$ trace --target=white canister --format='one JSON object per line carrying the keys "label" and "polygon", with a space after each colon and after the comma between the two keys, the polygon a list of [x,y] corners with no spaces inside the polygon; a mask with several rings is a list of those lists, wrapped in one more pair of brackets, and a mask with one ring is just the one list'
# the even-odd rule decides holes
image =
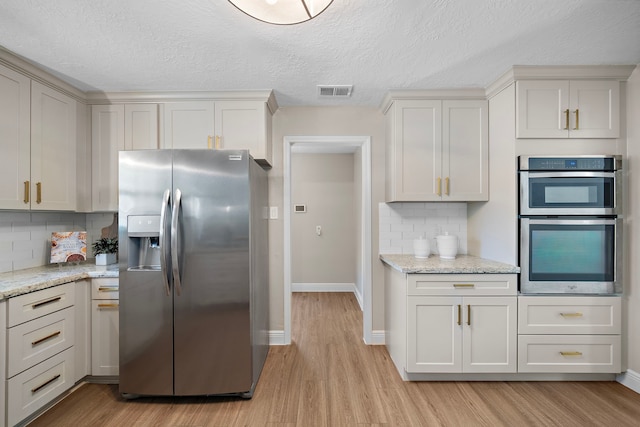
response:
{"label": "white canister", "polygon": [[413,244],[414,250],[414,254],[415,258],[428,258],[430,252],[429,243],[427,239],[422,237],[418,239],[414,239]]}
{"label": "white canister", "polygon": [[449,235],[446,231],[444,234],[436,237],[437,247],[440,258],[447,259],[455,259],[457,254],[458,246],[458,241],[457,236],[453,235]]}

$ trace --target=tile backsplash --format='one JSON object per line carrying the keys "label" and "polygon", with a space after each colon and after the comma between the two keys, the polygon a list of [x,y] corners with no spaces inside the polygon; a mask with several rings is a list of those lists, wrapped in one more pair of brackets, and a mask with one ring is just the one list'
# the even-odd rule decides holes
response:
{"label": "tile backsplash", "polygon": [[101,228],[110,225],[113,220],[113,214],[95,214],[52,212],[32,212],[0,211],[0,272],[7,272],[50,264],[50,240],[52,231],[87,231],[87,257],[93,257],[90,247],[95,240],[100,237]]}
{"label": "tile backsplash", "polygon": [[379,203],[379,250],[381,254],[413,254],[413,240],[422,236],[428,238],[431,253],[437,253],[435,237],[446,232],[458,237],[459,244],[458,253],[467,254],[467,203],[444,203],[440,202],[424,203],[406,202],[408,203]]}

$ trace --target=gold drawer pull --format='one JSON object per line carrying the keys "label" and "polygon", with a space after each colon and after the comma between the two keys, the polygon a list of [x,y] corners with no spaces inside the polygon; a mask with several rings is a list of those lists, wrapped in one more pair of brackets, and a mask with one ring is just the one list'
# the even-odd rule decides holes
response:
{"label": "gold drawer pull", "polygon": [[450,181],[449,177],[446,177],[445,180],[445,193],[447,196],[450,195]]}
{"label": "gold drawer pull", "polygon": [[36,193],[37,191],[36,199],[36,203],[38,204],[42,203],[42,184],[41,182],[37,182],[36,185]]}
{"label": "gold drawer pull", "polygon": [[455,283],[457,284],[453,284],[454,288],[471,288],[475,287],[475,284],[469,283]]}
{"label": "gold drawer pull", "polygon": [[61,331],[57,331],[45,337],[44,337],[32,342],[32,346],[35,346],[43,342],[58,336],[61,334]]}
{"label": "gold drawer pull", "polygon": [[63,298],[59,296],[58,296],[45,301],[40,302],[33,304],[32,305],[32,309],[36,309],[46,305],[60,301]]}
{"label": "gold drawer pull", "polygon": [[55,375],[55,376],[39,386],[32,389],[31,390],[32,393],[34,394],[51,383],[57,380],[61,375],[59,374]]}
{"label": "gold drawer pull", "polygon": [[458,313],[457,324],[460,325],[461,325],[461,313],[462,309],[460,304],[458,304],[457,307],[457,315]]}
{"label": "gold drawer pull", "polygon": [[106,303],[104,304],[98,304],[98,308],[118,308],[119,306],[119,304],[115,303]]}
{"label": "gold drawer pull", "polygon": [[565,318],[571,318],[582,317],[583,315],[583,313],[579,312],[574,312],[572,313],[560,313],[561,316]]}
{"label": "gold drawer pull", "polygon": [[471,324],[471,305],[468,305],[467,308],[467,325],[470,326]]}
{"label": "gold drawer pull", "polygon": [[561,351],[560,353],[561,355],[566,357],[571,356],[582,356],[582,352],[576,351]]}
{"label": "gold drawer pull", "polygon": [[439,196],[443,195],[442,194],[441,187],[442,189],[441,183],[441,179],[439,176],[437,179],[437,195]]}
{"label": "gold drawer pull", "polygon": [[565,112],[565,119],[566,127],[565,125],[564,130],[569,130],[569,116],[570,112],[569,109],[566,109]]}
{"label": "gold drawer pull", "polygon": [[100,292],[116,292],[120,289],[119,288],[118,286],[115,286],[111,287],[99,287],[98,290]]}

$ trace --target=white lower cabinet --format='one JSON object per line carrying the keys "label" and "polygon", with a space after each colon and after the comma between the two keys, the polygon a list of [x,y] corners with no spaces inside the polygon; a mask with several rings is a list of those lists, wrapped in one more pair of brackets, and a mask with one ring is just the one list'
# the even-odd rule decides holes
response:
{"label": "white lower cabinet", "polygon": [[411,379],[413,374],[456,373],[515,373],[517,368],[517,276],[513,274],[405,274],[391,268],[385,268],[385,300],[386,344],[391,357],[403,379]]}
{"label": "white lower cabinet", "polygon": [[407,300],[407,372],[431,373],[436,372],[445,373],[516,372],[516,320],[517,300],[515,296],[499,297],[452,297],[410,296]]}
{"label": "white lower cabinet", "polygon": [[2,366],[6,374],[6,424],[12,426],[24,420],[46,405],[75,384],[75,350],[74,346],[76,334],[75,303],[75,283],[69,283],[7,299],[6,304],[6,326],[2,334],[6,333],[6,362]]}
{"label": "white lower cabinet", "polygon": [[91,376],[117,376],[119,372],[119,312],[118,279],[110,278],[92,279],[91,324]]}
{"label": "white lower cabinet", "polygon": [[518,304],[518,372],[553,373],[619,373],[621,369],[621,298],[609,296],[520,296]]}

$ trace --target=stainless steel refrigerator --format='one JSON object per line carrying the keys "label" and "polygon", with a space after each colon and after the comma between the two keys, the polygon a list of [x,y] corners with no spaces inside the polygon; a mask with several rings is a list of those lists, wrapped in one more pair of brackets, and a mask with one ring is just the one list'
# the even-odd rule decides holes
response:
{"label": "stainless steel refrigerator", "polygon": [[268,352],[268,192],[266,172],[244,150],[141,150],[119,152],[119,190],[120,366],[119,390],[126,398],[142,395],[184,396],[230,394],[251,398]]}

